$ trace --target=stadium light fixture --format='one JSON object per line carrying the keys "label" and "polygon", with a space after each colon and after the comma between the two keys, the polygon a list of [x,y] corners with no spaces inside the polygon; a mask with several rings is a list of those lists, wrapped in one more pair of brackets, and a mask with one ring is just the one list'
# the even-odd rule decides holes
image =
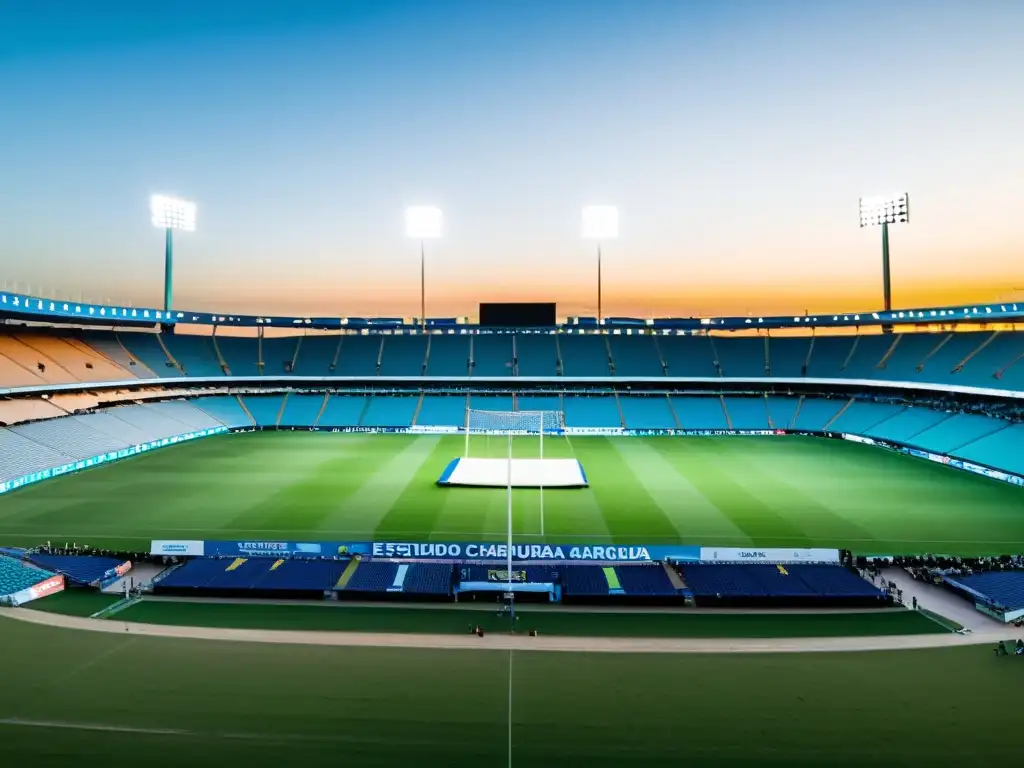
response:
{"label": "stadium light fixture", "polygon": [[619,221],[618,209],[614,206],[602,205],[589,205],[582,208],[582,238],[597,241],[597,321],[599,326],[603,323],[602,308],[602,260],[601,245],[602,241],[614,240],[618,237]]}
{"label": "stadium light fixture", "polygon": [[890,224],[909,223],[909,193],[904,192],[887,195],[860,197],[859,204],[860,227],[882,226],[882,257],[884,310],[892,311],[891,292],[889,237],[888,228]]}
{"label": "stadium light fixture", "polygon": [[420,240],[421,249],[421,327],[426,330],[425,293],[425,241],[429,239],[437,239],[441,236],[443,216],[442,212],[438,207],[418,205],[408,207],[405,212],[405,224],[407,237]]}
{"label": "stadium light fixture", "polygon": [[165,272],[164,295],[164,309],[168,314],[172,308],[173,276],[173,231],[177,229],[188,232],[194,232],[196,228],[196,203],[165,195],[156,194],[151,196],[150,203],[151,220],[154,227],[165,230]]}

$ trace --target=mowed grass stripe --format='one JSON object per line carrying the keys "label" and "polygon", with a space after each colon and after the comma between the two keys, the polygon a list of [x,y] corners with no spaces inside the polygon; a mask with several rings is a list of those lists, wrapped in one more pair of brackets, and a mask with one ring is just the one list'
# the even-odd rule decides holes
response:
{"label": "mowed grass stripe", "polygon": [[713,537],[719,540],[738,543],[751,541],[732,520],[709,500],[652,445],[653,440],[673,440],[667,437],[648,440],[619,440],[610,442],[645,488],[650,498],[662,511],[673,526],[681,540],[694,531],[699,531],[702,536]]}
{"label": "mowed grass stripe", "polygon": [[[294,452],[288,451],[289,460],[297,457],[301,464],[290,476],[281,478],[282,486],[232,518],[224,527],[229,530],[284,530],[307,531],[322,527],[335,512],[338,503],[372,481],[374,470],[393,455],[362,435],[353,440],[339,439],[337,434],[314,433],[305,437],[305,443],[296,444]],[[280,478],[279,451],[254,455],[250,474],[258,478],[264,475]]]}
{"label": "mowed grass stripe", "polygon": [[[833,474],[827,471],[827,454],[817,457],[801,458],[796,468],[792,454],[772,450],[773,444],[762,440],[743,445],[741,450],[730,449],[726,444],[719,442],[712,443],[709,448],[732,466],[737,483],[766,501],[785,519],[806,535],[809,541],[846,540],[860,541],[873,548],[874,537],[871,531],[834,512],[831,506],[836,494],[826,492],[834,481]],[[826,491],[819,495],[812,492],[816,488]],[[776,441],[783,438],[768,438]]]}
{"label": "mowed grass stripe", "polygon": [[[777,510],[776,506],[765,499],[756,491],[749,490],[738,481],[733,462],[722,455],[742,448],[739,444],[718,449],[715,438],[691,438],[679,443],[658,441],[653,444],[675,468],[715,506],[723,512],[753,542],[764,536],[777,541],[785,541],[794,546],[806,545],[809,541],[804,531],[793,524]],[[696,543],[714,543],[695,533]],[[725,437],[720,440],[746,439]]]}
{"label": "mowed grass stripe", "polygon": [[634,472],[632,464],[613,446],[613,439],[605,437],[591,437],[584,440],[573,440],[574,445],[587,474],[591,492],[599,505],[615,543],[646,543],[637,539],[637,531],[642,531],[648,542],[653,541],[664,543],[678,540],[678,531],[659,506],[648,493],[645,485]]}
{"label": "mowed grass stripe", "polygon": [[418,486],[427,465],[433,460],[441,439],[435,436],[402,436],[403,440],[390,446],[367,448],[373,459],[370,470],[361,476],[354,472],[351,477],[358,483],[346,486],[346,492],[325,500],[332,512],[323,519],[319,527],[326,530],[337,529],[346,530],[360,528],[365,529],[367,538],[372,538],[374,532],[410,487]]}

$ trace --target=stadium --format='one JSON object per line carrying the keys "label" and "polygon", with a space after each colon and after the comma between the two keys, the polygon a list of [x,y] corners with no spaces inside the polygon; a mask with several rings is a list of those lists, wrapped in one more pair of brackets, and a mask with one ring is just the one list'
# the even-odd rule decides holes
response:
{"label": "stadium", "polygon": [[[578,691],[601,700],[625,685],[658,691],[658,701],[684,695],[660,684],[666,674],[714,688],[717,707],[734,707],[741,679],[815,703],[812,731],[839,714],[806,688],[813,676],[866,675],[868,689],[898,680],[916,685],[930,654],[942,654],[986,696],[1004,681],[976,645],[1013,646],[1011,624],[1022,615],[1020,572],[1009,556],[1023,548],[1020,361],[1024,348],[1015,305],[916,309],[829,317],[765,318],[752,334],[746,318],[574,319],[548,327],[491,327],[449,319],[231,317],[232,336],[214,315],[99,305],[75,305],[0,293],[3,468],[0,525],[5,600],[23,621],[4,623],[6,641],[27,651],[47,624],[86,632],[101,654],[116,653],[121,672],[95,684],[117,697],[124,670],[144,681],[157,645],[109,646],[111,631],[181,644],[171,675],[190,680],[188,694],[173,694],[157,681],[145,685],[174,710],[121,716],[115,741],[92,725],[57,730],[56,750],[88,749],[111,760],[127,742],[148,750],[168,739],[198,760],[231,759],[233,739],[262,739],[261,728],[308,760],[340,746],[384,765],[416,753],[451,764],[503,758],[506,749],[527,764],[555,764],[583,754],[591,764],[622,764],[627,730],[599,711],[561,719],[556,737],[541,720],[495,703],[505,691],[579,709]],[[450,729],[403,720],[404,736],[382,749],[393,716],[342,700],[334,716],[370,718],[370,732],[315,737],[300,726],[280,728],[275,705],[218,711],[215,730],[181,715],[255,663],[263,684],[301,698],[336,695],[311,679],[335,642],[348,646],[342,668],[349,685],[388,685],[399,697],[451,712]],[[715,649],[879,650],[869,655],[801,653],[796,691],[778,676],[790,668],[704,661]],[[743,764],[733,725],[714,719],[682,751],[701,759]],[[5,722],[34,755],[50,718],[23,706]],[[636,750],[638,761],[675,753],[679,746],[652,732]],[[480,691],[443,705],[423,691],[450,684]],[[786,761],[813,765],[818,752],[780,747]],[[62,633],[44,640],[63,655],[81,641]],[[231,638],[254,650],[249,662],[230,661]],[[848,753],[920,756],[877,744]],[[299,657],[274,653],[280,642],[311,644]],[[611,729],[596,752],[584,722]],[[659,715],[638,704],[632,711],[653,724]],[[267,334],[266,327],[303,327],[303,333]],[[582,661],[564,665],[556,658],[572,650]],[[787,726],[773,722],[777,739],[786,740]],[[910,568],[874,568],[898,559]]]}
{"label": "stadium", "polygon": [[1024,668],[1024,289],[1020,284],[1019,143],[1024,113],[1014,99],[1024,7],[883,5],[460,0],[9,5],[0,11],[0,213],[0,750],[5,766],[273,766],[616,768],[623,766],[1007,766],[1020,759],[1019,684]]}

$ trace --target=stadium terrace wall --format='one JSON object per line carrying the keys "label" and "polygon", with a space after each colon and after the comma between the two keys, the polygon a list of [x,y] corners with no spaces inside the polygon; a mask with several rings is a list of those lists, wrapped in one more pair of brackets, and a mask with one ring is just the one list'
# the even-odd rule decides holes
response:
{"label": "stadium terrace wall", "polygon": [[327,391],[362,389],[370,391],[426,391],[456,389],[460,391],[500,389],[507,391],[599,387],[609,390],[684,390],[688,388],[739,391],[760,391],[816,388],[840,391],[861,390],[902,392],[915,391],[969,396],[1003,400],[1024,400],[1024,391],[992,388],[890,380],[796,377],[572,377],[566,376],[536,377],[458,377],[380,376],[368,377],[322,376],[313,377],[291,376],[223,377],[183,377],[40,385],[0,389],[0,396],[14,397],[85,391],[150,388],[156,386],[170,390],[177,388],[240,391],[310,390]]}

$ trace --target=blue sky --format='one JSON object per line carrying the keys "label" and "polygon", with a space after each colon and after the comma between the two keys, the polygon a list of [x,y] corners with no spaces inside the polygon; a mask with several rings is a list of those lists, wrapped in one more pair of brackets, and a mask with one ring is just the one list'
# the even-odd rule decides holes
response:
{"label": "blue sky", "polygon": [[579,205],[608,202],[621,208],[621,237],[605,247],[605,309],[618,315],[859,309],[879,304],[878,232],[857,229],[858,194],[910,190],[913,222],[893,231],[894,293],[899,304],[1008,298],[1024,287],[1022,198],[1024,114],[1022,4],[630,1],[234,2],[157,4],[0,1],[0,168],[2,281],[44,292],[156,304],[161,296],[162,237],[148,225],[147,199],[154,191],[184,195],[199,203],[199,231],[177,240],[177,305],[186,308],[351,314],[415,314],[418,309],[418,247],[402,236],[402,210],[411,203],[433,203],[445,209],[445,237],[428,247],[430,314],[471,314],[480,299],[557,300],[566,313],[594,313],[594,248],[579,239]]}

